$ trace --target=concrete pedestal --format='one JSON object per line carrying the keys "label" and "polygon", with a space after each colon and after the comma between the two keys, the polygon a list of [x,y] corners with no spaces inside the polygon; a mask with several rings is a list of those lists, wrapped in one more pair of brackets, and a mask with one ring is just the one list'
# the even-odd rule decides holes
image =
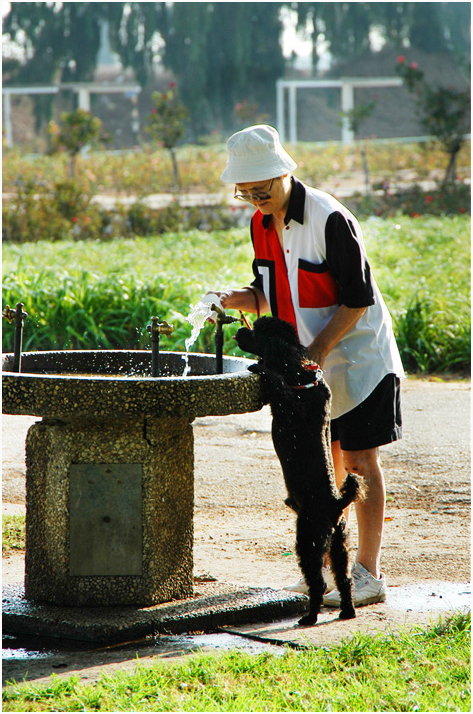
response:
{"label": "concrete pedestal", "polygon": [[22,353],[22,373],[13,372],[14,355],[4,354],[2,363],[3,411],[7,414],[38,415],[44,419],[31,427],[26,441],[27,481],[25,592],[27,600],[65,606],[102,606],[131,605],[144,607],[193,596],[193,445],[192,422],[197,416],[222,415],[259,410],[263,404],[259,377],[246,370],[251,360],[224,356],[222,374],[215,374],[216,362],[214,355],[188,354],[190,376],[182,376],[187,360],[184,352],[160,352],[161,378],[150,377],[151,357],[150,351],[124,350],[62,351]]}
{"label": "concrete pedestal", "polygon": [[193,437],[190,420],[179,417],[121,417],[117,419],[84,418],[65,420],[45,419],[29,428],[26,448],[27,482],[25,594],[28,599],[63,605],[134,605],[147,606],[191,596],[193,592]]}

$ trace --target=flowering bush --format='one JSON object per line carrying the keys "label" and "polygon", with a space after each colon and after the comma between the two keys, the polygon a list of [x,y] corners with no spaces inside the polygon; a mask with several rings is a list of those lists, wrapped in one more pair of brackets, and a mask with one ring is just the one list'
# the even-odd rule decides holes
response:
{"label": "flowering bush", "polygon": [[[4,201],[2,207],[2,235],[5,242],[23,243],[44,240],[54,241],[66,239],[79,240],[90,239],[103,240],[136,235],[157,235],[174,231],[184,231],[195,229],[208,231],[229,229],[241,223],[243,206],[230,211],[222,205],[185,207],[176,200],[164,208],[151,208],[139,199],[127,207],[118,205],[113,209],[105,209],[91,201],[92,195],[81,180],[69,179],[48,184],[31,181],[17,183],[18,192],[14,198]],[[243,222],[247,225],[248,219],[244,217]]]}
{"label": "flowering bush", "polygon": [[267,122],[269,118],[269,114],[261,113],[256,102],[252,102],[245,98],[243,101],[237,103],[234,108],[235,115],[239,121],[245,126],[249,124],[258,124]]}
{"label": "flowering bush", "polygon": [[399,56],[396,71],[403,79],[408,90],[415,96],[417,111],[420,117],[421,124],[427,133],[436,137],[449,157],[448,165],[445,173],[444,184],[453,183],[456,178],[456,161],[457,155],[466,139],[470,126],[470,90],[460,90],[450,87],[432,87],[425,81],[424,73],[415,62],[408,63],[404,56]]}
{"label": "flowering bush", "polygon": [[178,168],[175,153],[175,148],[179,141],[184,136],[186,124],[189,116],[188,109],[179,101],[174,82],[171,82],[168,91],[163,93],[156,92],[152,94],[152,98],[154,106],[149,117],[146,131],[156,140],[161,143],[164,147],[170,151],[173,164],[174,179],[175,185],[180,186],[180,180]]}
{"label": "flowering bush", "polygon": [[419,185],[415,185],[407,189],[391,191],[389,184],[385,184],[383,188],[369,195],[358,194],[349,199],[344,201],[350,209],[360,216],[374,215],[385,218],[401,214],[413,217],[418,217],[426,215],[435,215],[439,216],[465,214],[470,214],[471,192],[469,185],[457,182],[456,184],[444,186],[436,190],[426,191]]}
{"label": "flowering bush", "polygon": [[70,177],[74,176],[76,158],[79,152],[87,145],[96,144],[99,140],[107,141],[109,136],[101,131],[102,124],[100,119],[94,116],[89,112],[82,109],[78,109],[72,112],[65,112],[61,114],[61,125],[57,125],[54,121],[49,122],[48,130],[51,142],[51,149],[53,152],[60,151],[66,151],[70,156],[69,173]]}

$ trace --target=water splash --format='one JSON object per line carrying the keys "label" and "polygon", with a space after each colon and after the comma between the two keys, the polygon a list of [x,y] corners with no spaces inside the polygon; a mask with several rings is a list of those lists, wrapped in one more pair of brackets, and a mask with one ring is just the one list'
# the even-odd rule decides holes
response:
{"label": "water splash", "polygon": [[210,305],[208,302],[199,301],[195,306],[191,306],[191,311],[186,319],[192,326],[191,336],[185,340],[186,353],[185,354],[185,366],[183,376],[187,376],[191,370],[188,361],[190,348],[197,340],[201,330],[212,313]]}

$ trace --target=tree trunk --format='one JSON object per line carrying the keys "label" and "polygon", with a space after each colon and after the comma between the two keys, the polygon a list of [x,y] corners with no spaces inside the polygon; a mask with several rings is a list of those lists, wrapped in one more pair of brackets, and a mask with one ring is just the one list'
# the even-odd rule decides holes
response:
{"label": "tree trunk", "polygon": [[73,178],[75,172],[76,154],[70,154],[69,169],[69,178]]}
{"label": "tree trunk", "polygon": [[361,150],[362,162],[365,180],[365,187],[367,195],[371,193],[370,177],[368,163],[366,146],[362,143]]}
{"label": "tree trunk", "polygon": [[454,184],[456,179],[456,160],[458,149],[454,149],[454,150],[450,152],[449,161],[446,171],[444,179],[443,185],[446,186],[450,184]]}
{"label": "tree trunk", "polygon": [[172,147],[168,150],[170,150],[172,161],[173,173],[174,185],[175,189],[180,187],[180,179],[175,149],[176,148]]}

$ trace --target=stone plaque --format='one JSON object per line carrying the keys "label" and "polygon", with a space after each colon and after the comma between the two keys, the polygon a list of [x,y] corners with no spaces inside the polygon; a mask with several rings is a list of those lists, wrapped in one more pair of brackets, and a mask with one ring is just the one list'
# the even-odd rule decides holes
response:
{"label": "stone plaque", "polygon": [[111,576],[142,575],[142,464],[116,464],[71,464],[70,471],[70,576]]}

